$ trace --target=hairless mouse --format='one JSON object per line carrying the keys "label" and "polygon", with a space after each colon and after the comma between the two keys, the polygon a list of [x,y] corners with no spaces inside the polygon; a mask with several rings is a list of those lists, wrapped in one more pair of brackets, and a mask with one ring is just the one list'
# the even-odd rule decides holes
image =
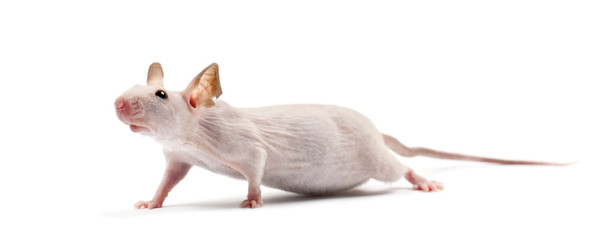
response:
{"label": "hairless mouse", "polygon": [[290,105],[255,108],[236,108],[217,98],[222,94],[219,77],[218,65],[213,63],[200,72],[182,92],[163,89],[163,70],[160,64],[155,62],[148,69],[147,86],[137,85],[127,91],[114,102],[118,118],[130,127],[131,131],[151,136],[162,145],[167,164],[163,178],[152,200],[136,202],[135,208],[160,208],[171,189],[184,178],[192,166],[198,166],[217,173],[248,181],[248,196],[239,206],[246,208],[263,206],[260,189],[262,185],[305,195],[327,195],[351,189],[371,179],[387,182],[396,181],[403,177],[413,184],[413,189],[429,192],[443,189],[442,183],[425,179],[398,161],[389,149],[404,157],[423,156],[445,159],[465,160],[505,164],[566,165],[554,163],[506,160],[478,157],[438,151],[425,148],[411,148],[404,145],[392,136],[380,133],[367,117],[351,109],[327,105]]}

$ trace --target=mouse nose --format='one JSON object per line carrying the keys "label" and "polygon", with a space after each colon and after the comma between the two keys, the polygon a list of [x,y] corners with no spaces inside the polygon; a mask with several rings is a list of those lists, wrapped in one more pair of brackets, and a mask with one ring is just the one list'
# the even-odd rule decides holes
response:
{"label": "mouse nose", "polygon": [[119,98],[114,102],[116,110],[118,110],[119,111],[124,109],[125,107],[125,100],[123,98]]}

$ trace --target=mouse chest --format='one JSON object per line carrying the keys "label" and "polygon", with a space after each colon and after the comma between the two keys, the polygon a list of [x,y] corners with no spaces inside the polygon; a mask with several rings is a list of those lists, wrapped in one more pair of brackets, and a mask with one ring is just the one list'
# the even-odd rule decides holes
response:
{"label": "mouse chest", "polygon": [[243,179],[243,175],[242,175],[237,171],[230,167],[216,160],[209,157],[205,154],[199,151],[180,151],[171,154],[177,156],[177,157],[172,160],[184,162],[192,165],[197,166],[218,174],[229,176],[234,178]]}

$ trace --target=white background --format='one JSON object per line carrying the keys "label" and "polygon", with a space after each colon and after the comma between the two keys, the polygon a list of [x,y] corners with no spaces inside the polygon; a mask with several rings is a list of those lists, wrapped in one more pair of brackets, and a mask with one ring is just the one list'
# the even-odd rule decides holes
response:
{"label": "white background", "polygon": [[[1,1],[0,6],[1,146],[0,177],[0,239],[56,238],[69,239],[212,239],[219,238],[304,239],[341,238],[366,239],[599,239],[599,173],[600,152],[601,9],[597,1],[363,1],[305,1],[294,3],[279,1],[160,2],[100,1]],[[163,172],[164,162],[158,143],[133,133],[115,117],[112,101],[130,86],[145,83],[147,66],[156,60],[163,64],[167,89],[182,90],[190,79],[212,61],[220,64],[224,100],[234,106],[245,107],[293,103],[325,103],[353,107],[371,118],[382,132],[393,134],[406,144],[492,157],[581,163],[568,167],[503,166],[420,158],[398,159],[426,177],[445,182],[446,190],[438,193],[415,192],[405,180],[390,184],[371,182],[349,193],[332,197],[310,198],[263,187],[264,208],[251,210],[236,208],[246,195],[246,183],[194,168],[166,200],[163,210],[133,210],[134,202],[151,198]]]}

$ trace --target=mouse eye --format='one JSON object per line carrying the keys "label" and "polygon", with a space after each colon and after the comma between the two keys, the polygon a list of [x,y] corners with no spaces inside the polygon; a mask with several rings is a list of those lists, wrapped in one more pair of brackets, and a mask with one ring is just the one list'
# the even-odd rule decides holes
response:
{"label": "mouse eye", "polygon": [[166,92],[162,90],[159,90],[155,92],[155,96],[156,96],[162,99],[167,99],[168,97]]}

